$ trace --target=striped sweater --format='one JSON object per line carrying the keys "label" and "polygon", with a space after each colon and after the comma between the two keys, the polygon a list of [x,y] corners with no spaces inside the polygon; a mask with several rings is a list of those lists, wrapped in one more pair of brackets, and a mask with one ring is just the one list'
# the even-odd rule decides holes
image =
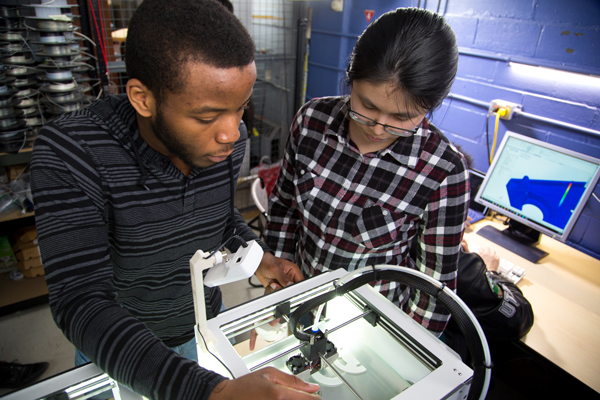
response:
{"label": "striped sweater", "polygon": [[[228,236],[230,227],[231,178],[237,180],[245,149],[246,133],[243,129],[233,154],[233,171],[227,161],[205,168],[194,168],[187,177],[165,156],[151,149],[138,133],[135,111],[125,96],[109,96],[84,110],[62,116],[44,127],[37,137],[31,161],[31,177],[40,247],[50,296],[50,305],[54,319],[67,337],[78,349],[110,376],[152,399],[189,399],[208,398],[214,386],[224,378],[177,354],[169,348],[185,343],[194,337],[193,326],[195,322],[190,276],[189,260],[198,249],[206,251],[217,249]],[[221,303],[221,290],[205,288],[208,318],[217,314]],[[257,239],[236,209],[235,220],[238,233],[248,240]]]}

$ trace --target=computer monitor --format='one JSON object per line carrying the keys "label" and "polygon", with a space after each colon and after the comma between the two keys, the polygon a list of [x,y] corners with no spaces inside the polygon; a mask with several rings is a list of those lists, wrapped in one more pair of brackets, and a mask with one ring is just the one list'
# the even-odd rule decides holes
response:
{"label": "computer monitor", "polygon": [[540,232],[563,242],[567,239],[591,194],[595,188],[600,176],[600,160],[577,152],[508,131],[505,135],[485,178],[476,195],[476,201],[510,218],[510,225],[507,230],[499,231],[490,226],[478,231],[481,235],[535,263],[547,253],[534,247],[539,241]]}
{"label": "computer monitor", "polygon": [[468,215],[471,219],[471,225],[483,219],[487,215],[488,207],[476,202],[475,200],[475,196],[485,178],[485,173],[474,169],[469,169],[470,187],[470,191],[471,195],[469,205]]}

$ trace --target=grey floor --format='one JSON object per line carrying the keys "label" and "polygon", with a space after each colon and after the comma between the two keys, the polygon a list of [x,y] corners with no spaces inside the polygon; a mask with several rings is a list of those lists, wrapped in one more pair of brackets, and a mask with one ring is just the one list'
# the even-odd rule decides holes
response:
{"label": "grey floor", "polygon": [[[48,369],[37,381],[50,377],[70,369],[74,367],[74,360],[75,348],[64,336],[54,322],[48,305],[41,305],[0,318],[0,360],[25,364],[46,361],[50,364]],[[264,289],[251,287],[247,280],[241,281],[221,286],[225,307],[230,308],[264,294]],[[0,389],[0,396],[9,393],[13,389]],[[258,280],[253,277],[253,282],[258,284]]]}
{"label": "grey floor", "polygon": [[[50,364],[48,368],[42,375],[39,380],[58,374],[74,367],[73,363],[75,351],[74,347],[64,336],[53,321],[48,304],[7,315],[0,318],[0,360],[8,362],[16,362],[24,364],[46,361]],[[0,389],[0,396],[13,391],[10,389]]]}

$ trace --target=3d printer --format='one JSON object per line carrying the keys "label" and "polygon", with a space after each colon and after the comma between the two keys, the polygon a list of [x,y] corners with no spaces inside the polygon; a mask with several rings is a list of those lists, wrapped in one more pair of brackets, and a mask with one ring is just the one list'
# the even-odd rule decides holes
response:
{"label": "3d printer", "polygon": [[[262,257],[262,250],[256,242],[248,242],[232,255],[216,252],[209,254],[199,250],[190,261],[197,323],[196,331],[199,365],[235,379],[263,367],[270,366],[320,385],[323,399],[484,399],[487,393],[491,365],[487,343],[480,326],[466,305],[451,291],[433,279],[417,271],[399,267],[383,266],[361,269],[348,273],[342,270],[325,273],[235,307],[208,321],[205,315],[203,285],[215,286],[246,278],[254,273]],[[466,366],[453,351],[367,284],[378,279],[398,280],[435,296],[449,309],[468,339],[474,367]],[[27,398],[34,399],[83,399],[108,391],[115,400],[135,400],[143,398],[114,381],[91,363],[7,395],[6,400]],[[249,347],[246,342],[233,345],[231,340],[252,329],[261,327],[278,318],[287,319],[291,332],[279,328],[282,337],[251,353],[244,351]],[[313,309],[312,321],[306,317]]]}
{"label": "3d printer", "polygon": [[[234,269],[231,263],[245,264],[247,269],[251,257],[235,255],[225,262],[222,255],[211,256],[200,251],[191,261],[198,325],[197,334],[199,364],[233,379],[267,366],[271,366],[321,386],[322,399],[459,399],[485,397],[489,380],[489,350],[482,331],[474,316],[456,295],[437,281],[411,269],[389,266],[380,266],[349,272],[340,270],[325,273],[235,307],[206,322],[203,313],[202,271],[216,264],[215,274],[206,274],[206,285],[221,284],[241,278],[227,279],[228,273],[240,275],[240,267]],[[459,321],[471,343],[475,368],[471,369],[446,345],[373,289],[368,283],[379,279],[399,280],[437,297]],[[291,332],[253,352],[240,351],[239,346],[249,346],[245,343],[234,346],[231,340],[253,329],[263,327],[276,318],[286,319]],[[250,267],[247,272],[253,273],[257,267]],[[310,322],[311,311],[316,311]],[[240,250],[245,254],[251,250]]]}

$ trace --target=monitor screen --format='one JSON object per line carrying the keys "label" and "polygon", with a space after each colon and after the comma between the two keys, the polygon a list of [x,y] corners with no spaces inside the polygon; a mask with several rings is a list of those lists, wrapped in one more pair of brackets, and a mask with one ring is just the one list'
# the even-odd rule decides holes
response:
{"label": "monitor screen", "polygon": [[476,201],[496,211],[549,236],[564,242],[567,238],[595,187],[600,176],[600,160],[544,142],[511,132],[506,133],[483,183],[477,192]]}
{"label": "monitor screen", "polygon": [[469,169],[470,187],[471,195],[469,204],[469,208],[475,211],[485,214],[487,207],[475,201],[475,196],[479,189],[485,178],[485,174],[480,171],[472,169]]}

